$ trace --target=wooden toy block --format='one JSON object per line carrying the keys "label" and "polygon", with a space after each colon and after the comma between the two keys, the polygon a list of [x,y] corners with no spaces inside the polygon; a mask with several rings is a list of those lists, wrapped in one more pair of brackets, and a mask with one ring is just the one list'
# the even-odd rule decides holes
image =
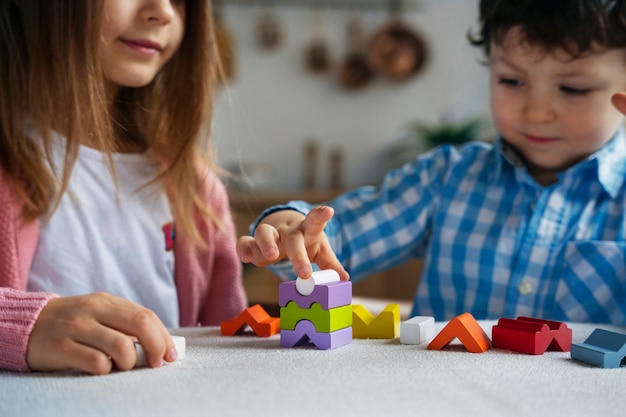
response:
{"label": "wooden toy block", "polygon": [[352,304],[352,283],[349,281],[343,281],[316,285],[312,292],[309,296],[302,296],[296,289],[296,281],[283,282],[279,286],[279,306],[284,307],[291,301],[295,301],[300,308],[308,308],[314,303],[319,303],[325,310]]}
{"label": "wooden toy block", "polygon": [[400,342],[403,344],[412,344],[417,345],[425,342],[431,339],[434,335],[434,317],[428,316],[415,316],[401,323],[400,330]]}
{"label": "wooden toy block", "polygon": [[400,308],[399,304],[388,304],[385,308],[374,320],[369,326],[368,329],[369,338],[376,339],[392,339],[397,337],[400,333]]}
{"label": "wooden toy block", "polygon": [[351,305],[347,305],[330,309],[323,309],[319,303],[313,303],[310,308],[303,309],[298,306],[296,302],[290,301],[286,307],[280,307],[280,328],[286,330],[294,330],[297,324],[301,320],[307,320],[314,324],[317,332],[332,332],[352,325],[352,309]]}
{"label": "wooden toy block", "polygon": [[573,333],[571,329],[563,322],[520,316],[516,319],[519,321],[521,320],[529,322],[542,323],[548,325],[553,338],[547,349],[551,350],[568,352],[572,343],[572,337]]}
{"label": "wooden toy block", "polygon": [[517,319],[501,318],[498,322],[492,329],[492,346],[498,348],[535,355],[543,354],[547,349],[566,352],[569,351],[572,340],[572,331],[565,323],[561,322],[525,317],[518,317]]}
{"label": "wooden toy block", "polygon": [[482,353],[489,349],[490,345],[490,340],[489,338],[473,316],[467,312],[452,319],[448,323],[430,343],[427,348],[430,350],[440,350],[446,346],[457,337],[468,351],[474,353]]}
{"label": "wooden toy block", "polygon": [[280,331],[280,318],[272,317],[264,310],[260,304],[256,304],[246,309],[239,315],[229,320],[221,322],[221,335],[226,336],[231,336],[241,331],[246,325],[250,327],[257,336],[264,337],[272,336]]}
{"label": "wooden toy block", "polygon": [[[186,339],[181,336],[171,336],[174,343],[177,354],[177,361],[186,358]],[[139,342],[135,341],[134,343],[135,345],[137,357],[135,367],[140,367],[147,366],[147,360],[145,352]]]}
{"label": "wooden toy block", "polygon": [[374,316],[362,305],[354,304],[352,307],[352,320],[353,338],[358,339],[368,339],[368,330],[370,323],[374,320]]}
{"label": "wooden toy block", "polygon": [[298,293],[304,296],[310,296],[317,285],[327,284],[340,281],[339,274],[334,270],[328,269],[326,270],[313,271],[311,278],[305,279],[298,277],[296,280],[296,289]]}
{"label": "wooden toy block", "polygon": [[300,320],[297,324],[294,330],[281,330],[280,339],[281,347],[294,347],[309,342],[313,343],[318,349],[325,350],[337,348],[351,343],[352,339],[352,327],[348,327],[331,332],[316,332],[314,324],[306,320]]}
{"label": "wooden toy block", "polygon": [[596,328],[586,340],[582,343],[572,344],[570,354],[572,359],[578,360],[584,362],[603,368],[619,368],[624,363],[626,363],[626,334],[618,333],[602,329]]}
{"label": "wooden toy block", "polygon": [[279,287],[279,296],[281,336],[281,347],[291,347],[310,341],[320,349],[330,349],[350,343],[352,339],[352,283],[348,281],[339,281],[339,274],[333,270],[314,271],[311,278],[304,280],[299,278],[294,281],[281,283]]}
{"label": "wooden toy block", "polygon": [[392,339],[398,336],[400,332],[400,309],[399,304],[390,304],[375,318],[366,308],[361,305],[352,305],[352,313],[353,338],[359,338],[386,339]]}

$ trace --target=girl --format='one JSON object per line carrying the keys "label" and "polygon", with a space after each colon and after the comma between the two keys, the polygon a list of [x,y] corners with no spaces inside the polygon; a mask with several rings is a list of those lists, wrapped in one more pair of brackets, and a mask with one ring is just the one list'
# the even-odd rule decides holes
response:
{"label": "girl", "polygon": [[56,370],[77,369],[96,374],[109,373],[114,366],[124,371],[133,367],[136,359],[134,338],[146,349],[149,367],[176,360],[175,349],[166,327],[213,325],[240,312],[247,306],[239,274],[241,266],[234,251],[234,229],[223,184],[216,178],[216,167],[207,156],[207,144],[202,142],[209,130],[217,69],[209,0],[95,0],[83,2],[24,0],[0,2],[0,303],[0,367],[15,370]]}

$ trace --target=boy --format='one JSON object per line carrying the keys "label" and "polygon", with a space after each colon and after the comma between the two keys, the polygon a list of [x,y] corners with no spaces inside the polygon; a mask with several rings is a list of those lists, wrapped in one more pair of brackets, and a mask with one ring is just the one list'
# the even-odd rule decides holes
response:
{"label": "boy", "polygon": [[585,0],[550,1],[530,0],[513,2],[486,0],[480,2],[480,29],[470,42],[483,49],[489,69],[492,116],[499,135],[494,144],[472,143],[458,149],[448,146],[437,148],[398,170],[389,172],[380,186],[358,188],[318,208],[298,201],[264,211],[251,237],[240,237],[237,251],[242,260],[262,266],[289,259],[274,266],[279,273],[292,268],[302,278],[310,276],[312,263],[337,270],[343,279],[359,279],[367,275],[402,264],[410,258],[424,258],[424,267],[411,315],[430,315],[442,321],[468,311],[480,320],[523,315],[555,320],[626,324],[626,142],[620,127],[624,117],[614,106],[626,112],[625,95],[617,92],[626,90],[626,6],[623,1]]}

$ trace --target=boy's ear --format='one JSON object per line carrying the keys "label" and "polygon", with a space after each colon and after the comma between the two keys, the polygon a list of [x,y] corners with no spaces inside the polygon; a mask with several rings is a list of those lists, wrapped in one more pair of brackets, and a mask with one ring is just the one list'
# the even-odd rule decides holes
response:
{"label": "boy's ear", "polygon": [[612,96],[611,101],[614,107],[623,114],[626,115],[626,92],[620,92],[616,93]]}

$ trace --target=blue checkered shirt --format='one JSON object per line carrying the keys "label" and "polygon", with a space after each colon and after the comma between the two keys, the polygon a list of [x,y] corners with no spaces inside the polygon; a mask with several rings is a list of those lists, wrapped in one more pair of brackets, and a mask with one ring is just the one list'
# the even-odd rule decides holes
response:
{"label": "blue checkered shirt", "polygon": [[[500,138],[493,144],[475,142],[459,148],[448,146],[440,147],[420,156],[414,163],[389,172],[379,187],[360,187],[328,203],[336,212],[325,231],[336,254],[355,282],[371,274],[403,264],[410,258],[424,259],[424,266],[411,314],[433,316],[438,320],[447,320],[468,311],[478,319],[492,319],[522,315],[564,321],[626,324],[626,144],[623,132],[618,132],[612,140],[600,150],[559,175],[556,183],[546,187],[539,185],[528,173],[517,154]],[[292,209],[307,213],[312,206],[301,200],[267,209],[262,216],[279,209]],[[283,262],[274,266],[274,271],[286,278],[294,273],[290,264]]]}

